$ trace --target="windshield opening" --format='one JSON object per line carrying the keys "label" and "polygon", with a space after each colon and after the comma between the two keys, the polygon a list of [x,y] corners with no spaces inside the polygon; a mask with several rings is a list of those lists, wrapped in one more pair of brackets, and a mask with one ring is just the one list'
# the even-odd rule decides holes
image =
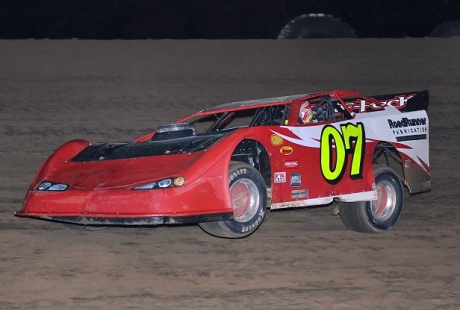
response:
{"label": "windshield opening", "polygon": [[230,130],[243,127],[254,126],[269,126],[282,125],[289,118],[290,105],[278,105],[274,106],[271,106],[239,110],[206,115],[200,115],[186,121],[195,126],[197,134],[207,133]]}

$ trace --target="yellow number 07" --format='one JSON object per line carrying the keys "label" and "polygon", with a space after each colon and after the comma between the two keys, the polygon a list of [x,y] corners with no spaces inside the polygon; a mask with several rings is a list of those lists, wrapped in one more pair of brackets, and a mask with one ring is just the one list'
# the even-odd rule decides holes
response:
{"label": "yellow number 07", "polygon": [[363,160],[365,152],[365,134],[363,124],[361,123],[354,124],[350,123],[340,126],[342,132],[330,125],[324,127],[321,134],[320,149],[320,153],[321,171],[325,180],[331,184],[337,184],[343,177],[346,167],[348,156],[350,153],[352,156],[350,174],[350,179],[357,179],[362,178]]}

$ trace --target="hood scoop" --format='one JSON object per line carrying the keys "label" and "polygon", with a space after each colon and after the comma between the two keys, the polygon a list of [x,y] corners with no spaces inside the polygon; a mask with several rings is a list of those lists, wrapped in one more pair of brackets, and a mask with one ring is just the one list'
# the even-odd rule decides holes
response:
{"label": "hood scoop", "polygon": [[194,136],[195,134],[195,129],[194,125],[187,123],[174,123],[172,124],[167,124],[158,126],[156,131],[152,138],[152,141],[161,141],[179,138]]}

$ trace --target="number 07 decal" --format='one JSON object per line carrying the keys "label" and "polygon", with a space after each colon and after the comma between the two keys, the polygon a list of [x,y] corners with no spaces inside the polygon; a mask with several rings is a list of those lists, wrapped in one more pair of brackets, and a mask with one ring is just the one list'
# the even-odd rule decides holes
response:
{"label": "number 07 decal", "polygon": [[351,162],[350,175],[350,179],[357,179],[362,178],[363,162],[365,151],[365,134],[362,122],[356,124],[349,123],[340,126],[341,132],[336,128],[330,125],[326,125],[322,130],[320,144],[320,152],[321,172],[326,181],[331,184],[336,184],[343,178],[346,168],[349,154],[352,156]]}

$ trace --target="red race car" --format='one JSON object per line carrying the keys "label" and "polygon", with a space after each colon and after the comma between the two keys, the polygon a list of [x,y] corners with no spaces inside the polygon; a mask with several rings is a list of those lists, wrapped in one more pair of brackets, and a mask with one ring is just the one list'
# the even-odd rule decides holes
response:
{"label": "red race car", "polygon": [[198,112],[173,124],[160,125],[156,131],[129,143],[94,143],[84,140],[73,140],[60,147],[42,164],[29,189],[22,208],[14,215],[78,224],[91,227],[117,225],[158,225],[188,223],[198,223],[203,230],[217,237],[238,238],[250,235],[261,225],[267,210],[328,204],[337,200],[339,214],[346,227],[355,231],[370,233],[381,233],[392,229],[399,220],[403,206],[403,184],[413,193],[429,191],[431,187],[431,176],[429,162],[429,123],[427,112],[429,93],[424,91],[368,97],[355,92],[337,90],[325,92],[237,102],[221,105]]}

